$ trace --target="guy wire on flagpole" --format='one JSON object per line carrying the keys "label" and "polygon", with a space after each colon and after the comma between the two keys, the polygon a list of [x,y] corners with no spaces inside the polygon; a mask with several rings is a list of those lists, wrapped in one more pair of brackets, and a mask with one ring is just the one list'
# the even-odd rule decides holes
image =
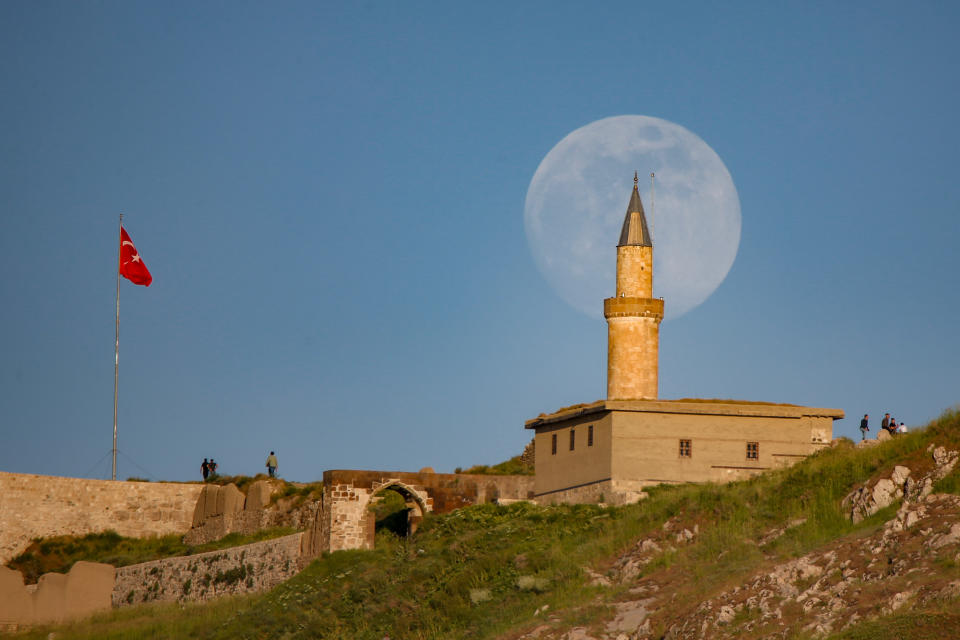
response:
{"label": "guy wire on flagpole", "polygon": [[120,214],[118,234],[118,256],[116,298],[116,322],[115,345],[115,374],[114,397],[113,428],[112,467],[112,480],[116,481],[117,463],[117,426],[118,404],[118,382],[119,360],[119,306],[120,278],[122,246],[122,222],[123,214]]}

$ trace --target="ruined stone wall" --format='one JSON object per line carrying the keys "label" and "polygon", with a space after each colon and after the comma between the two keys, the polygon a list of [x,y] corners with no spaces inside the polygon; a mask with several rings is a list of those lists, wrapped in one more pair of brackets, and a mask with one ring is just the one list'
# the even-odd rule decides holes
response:
{"label": "ruined stone wall", "polygon": [[520,460],[522,464],[533,469],[535,468],[536,452],[536,440],[534,437],[527,445],[521,455]]}
{"label": "ruined stone wall", "polygon": [[0,563],[5,563],[23,551],[34,538],[62,535],[77,535],[112,530],[123,536],[136,537],[184,533],[190,529],[195,505],[202,489],[201,484],[188,484],[110,481],[0,472]]}
{"label": "ruined stone wall", "polygon": [[205,485],[197,501],[193,514],[193,526],[183,539],[186,544],[198,545],[221,539],[230,533],[251,534],[266,528],[276,527],[309,528],[320,505],[318,501],[307,501],[295,508],[291,508],[289,503],[292,499],[281,499],[271,505],[271,497],[284,487],[283,482],[272,480],[261,480],[253,483],[248,487],[246,495],[233,484],[223,486]]}
{"label": "ruined stone wall", "polygon": [[369,488],[359,488],[350,483],[341,483],[329,485],[325,484],[322,512],[327,514],[330,521],[328,537],[324,551],[334,551],[350,549],[373,549],[373,542],[370,527],[372,519],[367,509],[373,494]]}
{"label": "ruined stone wall", "polygon": [[49,573],[43,575],[36,585],[24,585],[22,573],[0,565],[0,631],[13,631],[37,624],[50,624],[83,617],[99,611],[109,610],[111,606],[110,594],[114,583],[114,568],[106,564],[79,561],[75,563],[68,574]]}
{"label": "ruined stone wall", "polygon": [[294,576],[302,568],[301,555],[301,532],[292,535],[242,546],[195,555],[163,559],[116,569],[116,576],[111,597],[114,608],[154,601],[206,601],[223,595],[265,591]]}
{"label": "ruined stone wall", "polygon": [[324,497],[317,518],[308,535],[310,554],[349,549],[373,549],[375,520],[368,508],[374,495],[384,488],[391,487],[403,495],[413,511],[411,524],[415,526],[418,518],[427,512],[444,513],[466,506],[501,500],[509,501],[533,499],[534,476],[505,476],[470,474],[448,474],[358,470],[331,470],[323,473]]}
{"label": "ruined stone wall", "polygon": [[395,480],[410,486],[421,487],[433,501],[432,511],[436,513],[445,513],[466,506],[491,502],[501,499],[531,499],[533,495],[534,476],[506,475],[422,473],[391,471],[357,470],[329,470],[324,472],[323,479],[325,488],[340,484],[349,485],[360,488],[372,488],[376,482],[382,484],[388,480]]}

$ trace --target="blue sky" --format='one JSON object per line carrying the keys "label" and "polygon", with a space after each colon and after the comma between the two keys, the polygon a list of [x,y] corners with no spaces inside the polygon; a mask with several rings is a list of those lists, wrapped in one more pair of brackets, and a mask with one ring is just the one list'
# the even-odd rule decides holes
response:
{"label": "blue sky", "polygon": [[520,452],[529,438],[523,420],[568,404],[599,399],[605,394],[606,325],[565,305],[536,269],[524,236],[523,207],[528,184],[543,156],[568,133],[597,119],[622,114],[649,115],[679,123],[705,140],[723,159],[739,192],[743,219],[739,254],[726,280],[701,307],[661,327],[660,396],[741,398],[841,408],[848,413],[834,433],[854,437],[859,416],[887,412],[916,426],[960,401],[960,343],[956,335],[960,189],[956,176],[960,8],[954,3],[556,3],[281,3],[8,2],[0,4],[0,401],[0,471],[107,478],[112,434],[114,303],[118,213],[155,278],[150,288],[121,283],[119,475],[181,480],[196,478],[202,457],[216,457],[225,473],[257,473],[273,448],[286,478],[313,481],[329,468],[420,469],[496,463]]}

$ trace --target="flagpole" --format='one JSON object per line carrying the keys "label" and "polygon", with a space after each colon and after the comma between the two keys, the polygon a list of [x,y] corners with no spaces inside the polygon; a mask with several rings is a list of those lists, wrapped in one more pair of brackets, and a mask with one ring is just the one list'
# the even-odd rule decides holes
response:
{"label": "flagpole", "polygon": [[116,298],[116,321],[115,344],[115,373],[114,396],[113,429],[112,466],[112,480],[116,481],[117,461],[117,426],[118,404],[118,383],[119,361],[119,307],[120,277],[122,242],[122,223],[123,213],[119,215],[118,243],[118,256]]}

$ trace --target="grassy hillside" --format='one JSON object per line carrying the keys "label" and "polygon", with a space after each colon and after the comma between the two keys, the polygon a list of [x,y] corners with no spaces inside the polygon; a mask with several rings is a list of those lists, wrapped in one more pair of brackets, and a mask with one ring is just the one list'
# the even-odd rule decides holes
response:
{"label": "grassy hillside", "polygon": [[[426,519],[415,537],[403,540],[384,530],[378,533],[376,551],[337,552],[317,560],[301,574],[265,595],[224,600],[203,606],[141,606],[58,629],[56,638],[313,638],[382,640],[520,638],[538,628],[536,638],[558,638],[576,626],[593,638],[615,638],[625,603],[647,598],[664,602],[647,620],[649,637],[662,637],[671,628],[705,613],[703,606],[815,551],[836,555],[844,549],[867,545],[890,530],[885,523],[898,514],[896,503],[854,526],[839,504],[851,490],[905,463],[917,476],[929,465],[931,443],[960,449],[960,412],[950,411],[924,429],[863,450],[844,442],[790,468],[729,485],[688,485],[657,487],[643,503],[617,509],[593,505],[543,507],[525,503],[501,507],[486,504]],[[956,627],[957,598],[933,601],[915,597],[893,612],[883,610],[884,600],[869,596],[861,612],[864,621],[832,637],[852,640],[861,638],[948,637]],[[950,545],[941,557],[930,551],[923,584],[960,582],[960,553]],[[731,613],[720,637],[765,637],[758,611],[748,606]],[[778,637],[823,637],[805,627],[806,608],[789,601],[782,606],[786,628]],[[935,486],[935,491],[960,491],[960,471],[956,470]],[[871,594],[885,584],[880,580],[851,586]],[[45,638],[50,629],[37,629],[25,637]],[[801,589],[817,577],[800,577]],[[891,576],[899,559],[890,554]]]}

